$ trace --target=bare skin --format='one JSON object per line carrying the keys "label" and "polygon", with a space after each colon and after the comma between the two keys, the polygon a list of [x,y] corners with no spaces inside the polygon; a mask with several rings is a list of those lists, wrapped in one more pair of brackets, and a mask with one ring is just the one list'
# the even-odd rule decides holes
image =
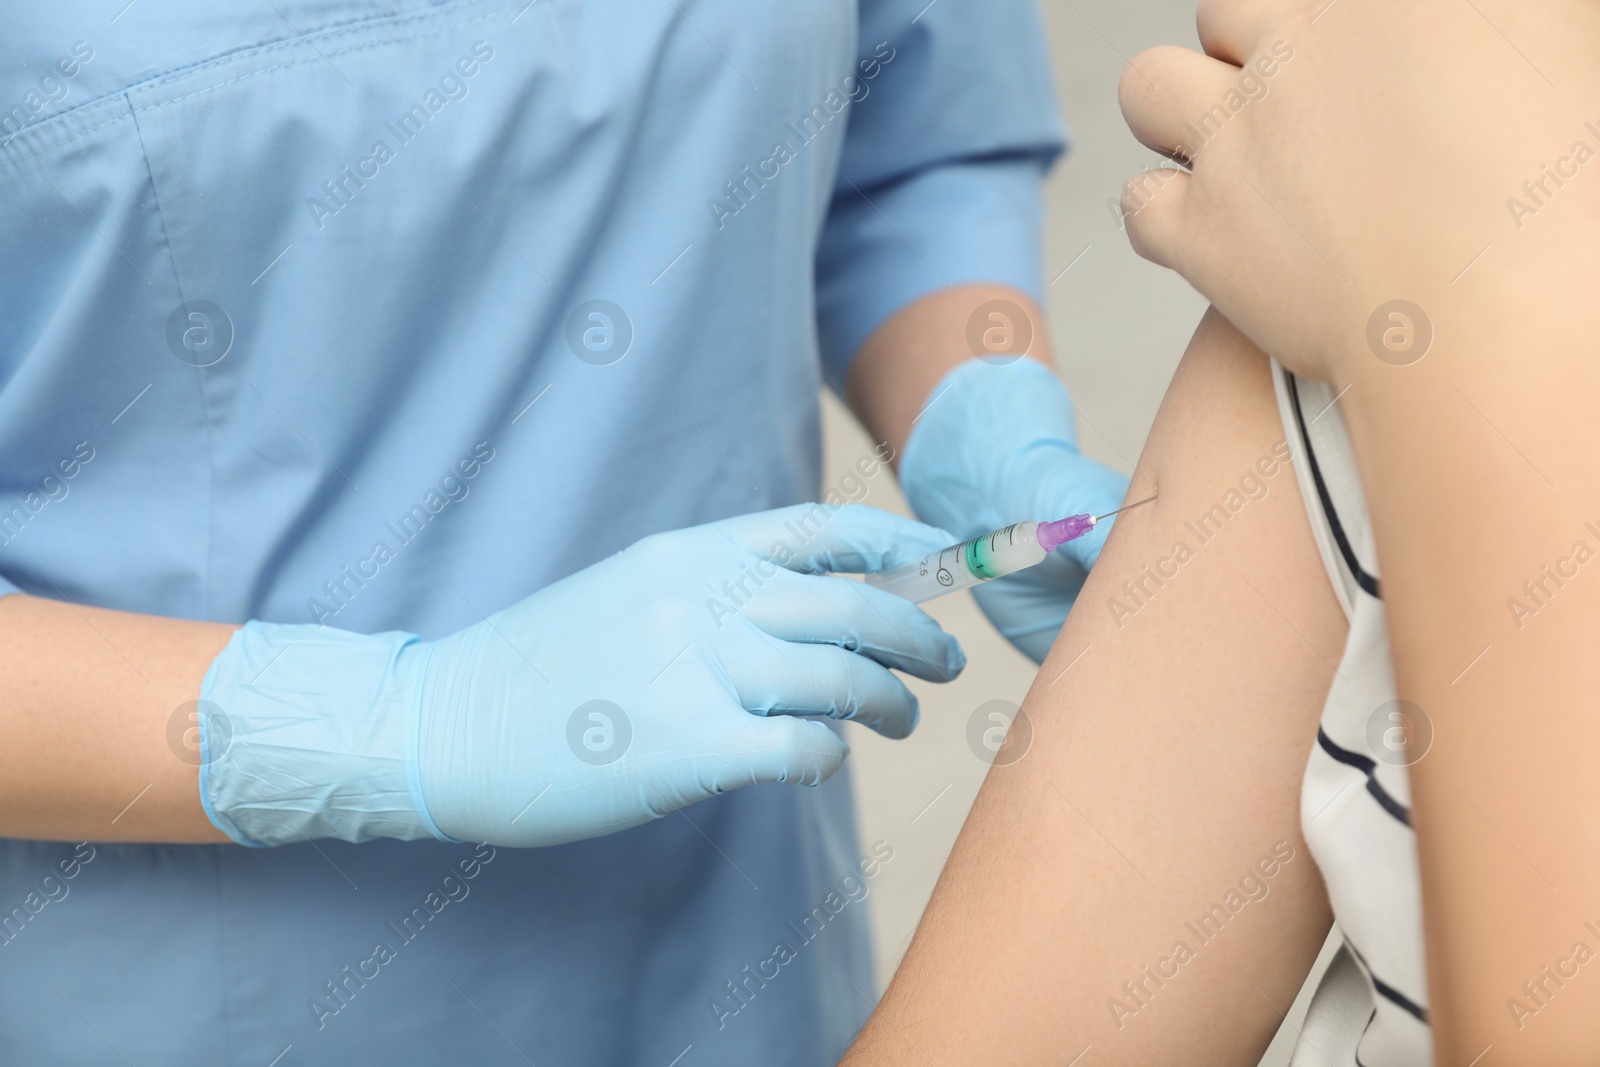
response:
{"label": "bare skin", "polygon": [[[1595,954],[1600,852],[1590,846],[1600,817],[1600,781],[1591,764],[1600,736],[1593,695],[1600,690],[1600,583],[1569,573],[1557,586],[1543,571],[1597,540],[1584,524],[1600,517],[1600,368],[1593,345],[1600,328],[1600,186],[1587,166],[1597,147],[1595,100],[1600,99],[1600,8],[1580,0],[1325,4],[1320,0],[1205,0],[1199,28],[1208,56],[1169,47],[1138,56],[1121,84],[1124,114],[1146,145],[1193,161],[1193,172],[1140,181],[1125,194],[1131,240],[1142,254],[1180,271],[1249,336],[1290,366],[1349,390],[1342,400],[1373,519],[1399,696],[1423,708],[1436,728],[1431,751],[1411,769],[1436,1062],[1560,1064],[1592,1062],[1600,1035],[1600,981],[1570,981],[1529,998],[1525,985],[1584,945]],[[1282,43],[1295,51],[1272,80],[1270,94],[1233,114],[1220,134],[1198,144],[1189,126]],[[1412,328],[1431,327],[1432,347],[1383,351],[1384,307],[1396,298],[1412,302]]]}
{"label": "bare skin", "polygon": [[[108,610],[16,594],[0,598],[0,690],[7,694],[0,721],[0,837],[66,840],[208,843],[228,841],[207,819],[199,799],[197,738],[190,703],[197,699],[205,672],[236,627]],[[1039,313],[1025,295],[997,287],[967,286],[940,291],[903,310],[866,341],[849,392],[870,431],[900,452],[923,402],[943,374],[971,354],[965,347],[965,324],[980,302],[1000,296],[1022,305],[1038,323]]]}
{"label": "bare skin", "polygon": [[17,594],[0,598],[0,687],[7,695],[3,708],[5,744],[0,746],[0,836],[52,840],[226,842],[205,816],[198,795],[198,754],[186,703],[196,700],[204,672],[228,640],[235,627],[105,610]]}
{"label": "bare skin", "polygon": [[[1023,706],[1034,735],[1025,757],[991,769],[895,980],[844,1064],[876,1067],[1069,1062],[1089,1046],[1094,1064],[1254,1064],[1302,983],[1331,923],[1325,889],[1300,833],[1299,786],[1346,625],[1317,553],[1286,451],[1265,357],[1213,311],[1203,322],[1166,397],[1130,489],[1130,500],[1161,488],[1158,503],[1123,515]],[[1188,527],[1252,473],[1265,488],[1203,544]],[[1266,887],[1205,941],[1192,929],[1231,889]],[[1134,607],[1122,583],[1143,583],[1136,611],[1111,611],[1111,601]],[[1179,564],[1172,553],[1182,540],[1193,554]],[[1193,952],[1185,962],[1174,954],[1179,941]]]}
{"label": "bare skin", "polygon": [[1018,309],[1031,327],[1033,342],[1025,356],[1052,366],[1051,350],[1042,315],[1032,298],[1017,290],[991,285],[961,285],[940,290],[903,308],[872,333],[853,362],[846,383],[846,400],[875,441],[886,442],[894,451],[896,465],[918,416],[944,376],[958,365],[974,357],[967,335],[969,321],[986,301],[1005,301]]}

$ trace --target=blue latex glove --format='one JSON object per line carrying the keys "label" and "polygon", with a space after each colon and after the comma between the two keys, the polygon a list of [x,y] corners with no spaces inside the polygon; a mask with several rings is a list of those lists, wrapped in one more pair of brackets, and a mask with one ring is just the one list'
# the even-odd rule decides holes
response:
{"label": "blue latex glove", "polygon": [[[939,384],[914,428],[901,463],[900,480],[912,509],[926,521],[954,531],[963,539],[1022,520],[1045,521],[1080,513],[1105,514],[1121,505],[1129,479],[1078,451],[1074,411],[1058,378],[1038,361],[1023,358],[1003,364],[975,358],[956,367]],[[973,593],[983,611],[1009,641],[1036,662],[1043,662],[1110,530],[1108,520],[1080,539],[1059,547],[1040,566],[977,586]]]}
{"label": "blue latex glove", "polygon": [[874,571],[915,558],[951,540],[946,532],[862,506],[802,505],[650,537],[458,633],[430,643],[404,633],[361,635],[310,625],[249,624],[236,634],[205,675],[201,693],[202,797],[212,822],[240,844],[278,844],[313,838],[435,837],[517,846],[549,845],[620,831],[725,791],[762,781],[819,785],[838,769],[849,747],[816,716],[856,720],[891,738],[905,737],[918,721],[918,701],[889,667],[930,680],[949,680],[966,664],[958,643],[914,605],[853,580],[822,573]]}

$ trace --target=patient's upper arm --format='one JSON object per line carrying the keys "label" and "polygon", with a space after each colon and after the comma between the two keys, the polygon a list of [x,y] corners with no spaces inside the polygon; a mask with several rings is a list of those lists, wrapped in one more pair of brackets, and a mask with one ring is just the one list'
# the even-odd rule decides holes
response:
{"label": "patient's upper arm", "polygon": [[1203,322],[1172,383],[1135,475],[1129,501],[1160,491],[1158,502],[1122,516],[1023,707],[1033,724],[1032,746],[1019,762],[991,769],[892,987],[847,1062],[900,1064],[1066,1063],[1092,1045],[1084,1064],[1256,1063],[1313,961],[1330,922],[1323,885],[1299,833],[1299,785],[1346,625],[1317,554],[1290,463],[1265,357],[1212,311]]}

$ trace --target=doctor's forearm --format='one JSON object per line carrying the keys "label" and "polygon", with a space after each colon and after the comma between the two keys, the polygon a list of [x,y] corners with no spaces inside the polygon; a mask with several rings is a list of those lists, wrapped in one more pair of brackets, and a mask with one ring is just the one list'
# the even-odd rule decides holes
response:
{"label": "doctor's forearm", "polygon": [[0,837],[68,840],[209,843],[227,840],[205,816],[197,786],[199,754],[194,745],[193,706],[205,671],[229,639],[235,627],[84,607],[18,594],[0,598],[0,691],[7,693],[0,716]]}
{"label": "doctor's forearm", "polygon": [[991,285],[958,285],[939,290],[899,310],[867,338],[850,369],[846,383],[846,399],[875,441],[887,442],[898,462],[915,422],[941,380],[952,369],[977,355],[969,338],[969,325],[987,301],[1004,301],[1019,309],[1028,321],[992,324],[1033,336],[1025,355],[1051,366],[1053,358],[1041,311],[1029,296],[1015,288]]}

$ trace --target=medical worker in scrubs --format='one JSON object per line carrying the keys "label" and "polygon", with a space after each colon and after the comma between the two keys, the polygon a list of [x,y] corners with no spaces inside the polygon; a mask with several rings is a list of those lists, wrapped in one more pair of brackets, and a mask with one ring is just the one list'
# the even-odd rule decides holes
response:
{"label": "medical worker in scrubs", "polygon": [[[1077,453],[1070,402],[1039,356],[1039,180],[1063,144],[1032,0],[512,0],[59,2],[10,9],[0,50],[0,579],[0,1063],[311,1065],[316,1064],[823,1065],[840,1053],[869,1012],[872,982],[862,891],[894,846],[856,841],[838,718],[904,737],[918,710],[896,671],[938,681],[962,670],[958,645],[915,606],[831,572],[870,572],[1007,521],[1114,508],[1124,482]],[[1096,535],[982,597],[990,618],[1024,650],[1042,657],[1102,539]],[[820,484],[818,391],[825,383],[847,396],[880,445],[837,484]],[[924,525],[857,504],[893,462]]]}

